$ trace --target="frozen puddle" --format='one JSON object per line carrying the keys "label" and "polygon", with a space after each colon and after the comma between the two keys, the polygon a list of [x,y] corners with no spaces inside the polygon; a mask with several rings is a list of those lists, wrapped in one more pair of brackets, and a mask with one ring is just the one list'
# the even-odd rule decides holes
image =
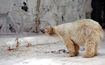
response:
{"label": "frozen puddle", "polygon": [[[91,58],[82,58],[82,56],[84,52],[85,51],[80,51],[80,55],[75,57],[63,57],[68,53],[59,53],[61,54],[57,53],[51,53],[51,51],[56,51],[60,49],[66,49],[65,45],[62,42],[58,41],[54,40],[56,41],[53,40],[46,44],[41,44],[35,45],[36,43],[31,46],[32,47],[27,48],[24,46],[18,47],[20,48],[13,50],[15,51],[9,51],[5,48],[1,47],[3,48],[0,48],[0,65],[105,65],[105,42],[104,44],[105,40],[102,41],[100,46],[99,47],[99,55],[95,57]],[[36,40],[34,38],[32,39],[35,40],[35,41],[32,42],[33,44]],[[45,43],[47,41],[41,41]],[[42,36],[41,40],[43,38]],[[41,37],[40,35],[39,37]],[[47,39],[49,39],[48,37]],[[45,40],[45,37],[44,38]],[[49,44],[50,43],[52,44]]]}

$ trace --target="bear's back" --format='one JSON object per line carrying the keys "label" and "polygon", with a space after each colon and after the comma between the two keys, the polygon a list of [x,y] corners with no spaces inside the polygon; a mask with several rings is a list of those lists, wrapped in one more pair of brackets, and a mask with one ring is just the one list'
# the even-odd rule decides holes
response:
{"label": "bear's back", "polygon": [[[91,32],[97,30],[95,31],[102,29],[98,22],[95,21],[90,19],[81,19],[83,20],[78,20],[73,22],[62,24],[55,27],[59,28],[57,29],[64,33],[66,33],[67,36],[68,34],[71,38],[73,40],[80,45],[85,45],[83,44],[85,41],[84,42],[85,38],[84,37],[88,35],[91,35]],[[100,31],[101,34],[103,32],[101,31]],[[84,35],[85,32],[86,35]],[[90,30],[90,34],[89,32]],[[101,35],[100,33],[99,35]],[[99,33],[99,32],[98,32],[98,33]]]}

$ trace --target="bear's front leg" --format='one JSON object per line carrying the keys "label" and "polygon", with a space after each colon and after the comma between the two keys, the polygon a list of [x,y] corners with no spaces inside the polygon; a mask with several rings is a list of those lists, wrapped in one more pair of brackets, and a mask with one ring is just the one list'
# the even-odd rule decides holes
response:
{"label": "bear's front leg", "polygon": [[71,57],[75,56],[75,49],[74,44],[70,39],[70,37],[66,37],[68,36],[64,37],[63,36],[64,41],[69,52],[69,54],[64,57]]}
{"label": "bear's front leg", "polygon": [[75,48],[75,56],[78,56],[79,54],[79,49],[80,49],[79,45],[74,42],[73,41]]}

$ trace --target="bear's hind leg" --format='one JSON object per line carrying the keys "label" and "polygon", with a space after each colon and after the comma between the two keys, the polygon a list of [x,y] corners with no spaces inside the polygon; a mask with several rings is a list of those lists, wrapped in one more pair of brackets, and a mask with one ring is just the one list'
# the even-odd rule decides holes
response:
{"label": "bear's hind leg", "polygon": [[98,44],[96,44],[95,49],[95,56],[99,55],[98,54]]}
{"label": "bear's hind leg", "polygon": [[97,46],[95,42],[93,41],[91,41],[85,44],[85,51],[86,51],[84,55],[82,56],[85,58],[89,58],[93,57],[97,54],[96,49],[97,47],[95,46]]}

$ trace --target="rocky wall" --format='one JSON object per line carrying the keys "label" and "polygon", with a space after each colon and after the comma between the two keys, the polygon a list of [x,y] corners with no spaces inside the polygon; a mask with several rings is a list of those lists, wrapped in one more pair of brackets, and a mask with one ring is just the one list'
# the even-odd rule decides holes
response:
{"label": "rocky wall", "polygon": [[[0,34],[7,34],[16,33],[29,32],[27,33],[32,32],[32,34],[35,30],[35,19],[37,12],[36,10],[37,0],[0,0]],[[41,0],[40,3],[41,3],[40,6],[40,28],[43,28],[50,25],[58,25],[60,24],[69,22],[74,21],[80,19],[86,18],[90,18],[91,10],[92,12],[91,4],[91,0]]]}

